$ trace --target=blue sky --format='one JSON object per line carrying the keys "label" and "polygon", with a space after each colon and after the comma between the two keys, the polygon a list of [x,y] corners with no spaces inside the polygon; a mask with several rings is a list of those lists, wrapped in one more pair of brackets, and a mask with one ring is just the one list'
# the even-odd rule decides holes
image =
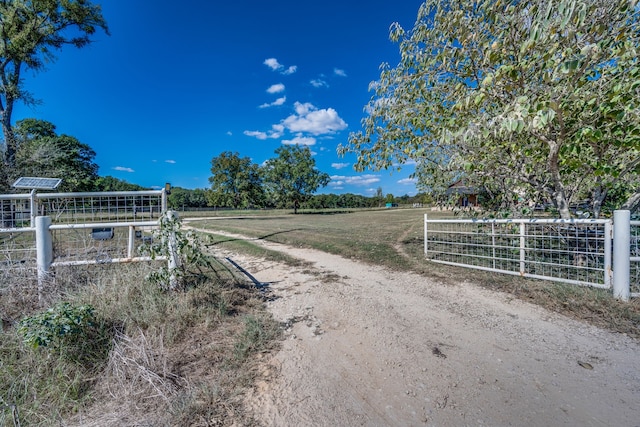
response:
{"label": "blue sky", "polygon": [[55,123],[58,133],[72,135],[95,150],[100,175],[109,175],[148,187],[163,186],[165,182],[187,188],[207,188],[212,158],[224,151],[234,151],[258,164],[275,156],[274,150],[282,144],[304,144],[312,148],[318,168],[333,178],[320,193],[353,193],[372,196],[378,187],[397,196],[416,193],[415,184],[408,178],[413,166],[404,167],[401,172],[377,171],[354,172],[355,155],[337,156],[336,146],[347,141],[349,133],[359,130],[364,108],[371,96],[367,85],[379,77],[379,65],[385,61],[394,66],[399,60],[399,47],[388,40],[389,25],[398,21],[406,30],[413,27],[421,0],[389,0],[308,2],[299,0],[256,1],[163,0],[99,0],[112,35],[97,34],[93,44],[80,50],[66,46],[44,72],[25,74],[25,86],[41,103],[34,107],[18,106],[13,121],[32,116]]}

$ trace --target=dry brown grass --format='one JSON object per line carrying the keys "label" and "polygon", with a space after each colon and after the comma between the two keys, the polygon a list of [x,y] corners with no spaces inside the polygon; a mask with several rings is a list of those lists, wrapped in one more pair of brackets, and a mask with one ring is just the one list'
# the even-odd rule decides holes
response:
{"label": "dry brown grass", "polygon": [[[165,292],[143,278],[154,266],[147,264],[101,265],[64,270],[38,299],[37,287],[32,281],[3,287],[0,305],[4,317],[11,319],[0,334],[0,426],[12,426],[15,420],[24,425],[47,426],[55,424],[86,426],[152,425],[157,426],[192,425],[250,425],[254,422],[243,410],[242,391],[251,385],[256,368],[254,356],[276,345],[279,327],[265,314],[261,295],[242,277],[223,264],[216,261],[207,273],[210,280],[179,292]],[[47,357],[47,349],[32,350],[23,345],[14,325],[20,318],[39,311],[58,301],[91,304],[100,320],[110,325],[112,337],[108,357],[103,363],[87,368],[72,366],[65,360]],[[238,348],[247,349],[241,355]]]}

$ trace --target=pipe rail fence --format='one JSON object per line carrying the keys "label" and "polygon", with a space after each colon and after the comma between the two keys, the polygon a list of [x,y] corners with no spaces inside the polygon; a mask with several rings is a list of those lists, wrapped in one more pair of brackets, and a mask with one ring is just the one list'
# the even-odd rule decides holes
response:
{"label": "pipe rail fence", "polygon": [[[167,211],[166,190],[150,191],[70,193],[51,193],[37,194],[35,190],[28,194],[0,195],[0,279],[4,284],[17,277],[37,277],[40,287],[50,274],[51,269],[60,266],[69,266],[144,261],[150,261],[151,257],[139,255],[139,249],[143,244],[151,242],[153,231],[158,229],[160,216]],[[155,260],[166,260],[162,256]]]}
{"label": "pipe rail fence", "polygon": [[429,220],[425,214],[424,225],[424,255],[433,262],[521,276],[613,290],[614,297],[625,300],[640,296],[640,221],[630,221],[629,211],[615,211],[613,220],[573,219],[569,220],[549,219],[451,219]]}

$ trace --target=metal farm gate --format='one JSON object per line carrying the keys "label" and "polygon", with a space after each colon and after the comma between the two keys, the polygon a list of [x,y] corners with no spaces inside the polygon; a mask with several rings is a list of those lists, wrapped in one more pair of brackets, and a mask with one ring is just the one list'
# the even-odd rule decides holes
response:
{"label": "metal farm gate", "polygon": [[[27,194],[0,195],[0,282],[4,283],[17,275],[34,277],[44,266],[50,267],[99,263],[142,261],[149,258],[137,256],[137,248],[151,238],[151,231],[158,228],[158,220],[167,207],[165,190],[114,192],[60,193],[38,193],[34,190]],[[49,241],[42,241],[44,235]]]}
{"label": "metal farm gate", "polygon": [[424,252],[427,258],[434,262],[533,278],[608,289],[613,288],[615,296],[624,299],[640,296],[640,221],[630,221],[629,211],[616,211],[613,221],[608,219],[599,220],[579,219],[564,220],[550,219],[451,219],[429,220],[425,214],[424,225]]}

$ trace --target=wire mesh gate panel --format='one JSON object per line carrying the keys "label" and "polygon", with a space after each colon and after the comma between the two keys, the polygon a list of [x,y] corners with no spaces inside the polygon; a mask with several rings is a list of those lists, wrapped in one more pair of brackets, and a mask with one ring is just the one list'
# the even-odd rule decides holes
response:
{"label": "wire mesh gate panel", "polygon": [[8,228],[29,227],[31,218],[31,198],[29,194],[22,194],[18,195],[0,195],[0,229]]}
{"label": "wire mesh gate panel", "polygon": [[45,193],[37,195],[38,215],[46,215],[52,218],[53,223],[121,222],[128,221],[145,221],[159,218],[160,214],[166,209],[165,196],[165,191],[132,191],[130,192],[106,192],[84,193]]}
{"label": "wire mesh gate panel", "polygon": [[36,253],[35,230],[30,228],[14,229],[0,229],[0,284],[10,284],[10,282],[18,278],[31,277],[35,277],[36,271]]}
{"label": "wire mesh gate panel", "polygon": [[425,215],[425,255],[431,260],[436,262],[535,278],[552,280],[604,288],[611,287],[611,221],[605,220],[428,220]]}
{"label": "wire mesh gate panel", "polygon": [[158,221],[148,221],[146,222],[111,223],[67,224],[57,224],[51,226],[53,245],[53,266],[109,263],[114,262],[128,262],[136,260],[146,260],[150,258],[140,252],[140,247],[153,242],[153,231],[158,229]]}
{"label": "wire mesh gate panel", "polygon": [[631,255],[630,262],[630,292],[632,297],[640,297],[640,221],[630,221],[631,246],[630,255]]}

